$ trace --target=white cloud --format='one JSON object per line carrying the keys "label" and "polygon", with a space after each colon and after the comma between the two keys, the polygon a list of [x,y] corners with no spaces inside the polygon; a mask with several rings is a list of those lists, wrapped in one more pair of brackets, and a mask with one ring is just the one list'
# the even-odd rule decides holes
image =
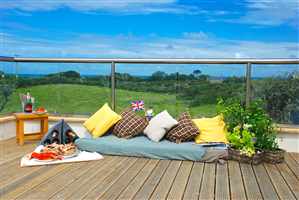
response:
{"label": "white cloud", "polygon": [[250,24],[267,25],[273,26],[282,24],[287,23],[298,27],[299,9],[299,0],[247,0],[247,4],[248,12],[243,16],[239,19],[233,21],[237,22]]}
{"label": "white cloud", "polygon": [[201,31],[199,32],[185,32],[184,31],[183,36],[187,38],[199,39],[203,39],[207,38],[207,34]]}
{"label": "white cloud", "polygon": [[[295,57],[299,58],[299,44],[295,42],[271,42],[249,41],[227,40],[219,38],[210,37],[202,32],[197,33],[185,33],[180,37],[160,37],[155,35],[147,37],[126,36],[122,35],[116,36],[94,35],[91,34],[77,35],[64,40],[55,40],[19,37],[11,34],[1,34],[2,41],[0,47],[0,55],[12,56],[16,54],[21,56],[38,57],[94,57],[109,58],[113,57],[118,58],[236,58],[284,58]],[[185,37],[190,35],[193,37]]]}
{"label": "white cloud", "polygon": [[[7,9],[14,10],[16,15],[30,15],[30,12],[39,11],[49,11],[61,8],[67,8],[78,11],[91,14],[95,14],[99,11],[117,14],[139,14],[162,13],[185,14],[190,14],[197,15],[208,18],[205,19],[210,22],[220,21],[227,22],[274,26],[286,23],[298,28],[299,24],[299,0],[249,0],[237,2],[230,2],[234,6],[242,5],[245,9],[245,10],[236,11],[215,8],[211,8],[208,10],[203,9],[202,6],[178,3],[178,0],[7,0],[1,2],[0,9]],[[201,2],[204,6],[205,1]]]}
{"label": "white cloud", "polygon": [[201,11],[197,8],[192,6],[177,5],[176,0],[111,0],[41,0],[10,0],[5,2],[1,2],[0,9],[16,9],[21,10],[26,12],[39,11],[46,11],[55,10],[61,8],[69,8],[74,10],[81,11],[89,13],[96,11],[102,11],[118,13],[182,13],[195,13]]}

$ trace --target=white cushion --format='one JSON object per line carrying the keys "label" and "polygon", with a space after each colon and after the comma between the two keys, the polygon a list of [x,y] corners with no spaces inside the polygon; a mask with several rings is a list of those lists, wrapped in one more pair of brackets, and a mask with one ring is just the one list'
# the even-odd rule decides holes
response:
{"label": "white cushion", "polygon": [[164,136],[167,132],[169,130],[173,127],[178,124],[177,120],[175,120],[165,109],[164,111],[158,114],[150,120],[148,126],[145,128],[144,133],[147,137],[156,142],[159,142]]}

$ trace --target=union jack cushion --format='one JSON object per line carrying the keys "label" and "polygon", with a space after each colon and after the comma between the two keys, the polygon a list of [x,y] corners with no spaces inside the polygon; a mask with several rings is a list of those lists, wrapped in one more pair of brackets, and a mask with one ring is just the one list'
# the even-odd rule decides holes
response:
{"label": "union jack cushion", "polygon": [[178,120],[178,124],[166,133],[166,138],[171,141],[178,143],[184,142],[185,141],[189,141],[195,138],[195,136],[199,134],[199,131],[195,124],[193,122],[191,117],[189,113],[185,112],[181,114]]}
{"label": "union jack cushion", "polygon": [[130,109],[125,109],[121,114],[122,117],[114,127],[112,131],[113,134],[119,137],[124,138],[130,138],[135,136],[141,134],[148,124],[146,118],[141,117],[136,114],[129,108]]}

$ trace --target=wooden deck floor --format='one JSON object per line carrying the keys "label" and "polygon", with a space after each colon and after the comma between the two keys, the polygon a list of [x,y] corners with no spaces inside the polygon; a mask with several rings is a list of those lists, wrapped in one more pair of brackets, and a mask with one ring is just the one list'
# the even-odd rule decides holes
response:
{"label": "wooden deck floor", "polygon": [[34,144],[27,144],[21,147],[15,144],[15,140],[12,139],[0,142],[0,199],[60,199],[164,199],[284,199],[299,199],[299,154],[288,153],[286,157],[286,162],[281,164],[275,165],[266,164],[254,166],[231,161],[223,165],[217,164],[192,162],[188,161],[179,161],[157,160],[129,157],[107,156],[102,160],[98,161],[86,162],[38,167],[30,167],[20,168],[19,163],[21,156],[33,149]]}

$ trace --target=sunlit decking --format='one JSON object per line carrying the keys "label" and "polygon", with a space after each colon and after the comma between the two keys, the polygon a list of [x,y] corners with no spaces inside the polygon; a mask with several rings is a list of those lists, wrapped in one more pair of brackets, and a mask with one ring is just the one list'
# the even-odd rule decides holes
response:
{"label": "sunlit decking", "polygon": [[35,143],[27,143],[23,146],[17,145],[14,138],[0,142],[1,153],[0,168],[1,179],[0,180],[0,200],[9,199],[151,199],[254,199],[299,199],[299,154],[293,153],[287,153],[285,163],[274,165],[269,164],[253,165],[243,164],[233,161],[229,161],[225,164],[205,163],[185,161],[165,160],[157,160],[131,157],[105,156],[103,160],[96,161],[37,167],[20,168],[20,159],[24,154],[33,150]]}

